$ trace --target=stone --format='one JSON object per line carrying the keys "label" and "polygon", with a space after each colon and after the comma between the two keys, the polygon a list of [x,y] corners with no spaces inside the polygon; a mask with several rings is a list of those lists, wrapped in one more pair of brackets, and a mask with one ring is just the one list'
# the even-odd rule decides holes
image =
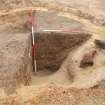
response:
{"label": "stone", "polygon": [[105,42],[100,40],[95,40],[95,42],[96,46],[100,48],[105,50]]}
{"label": "stone", "polygon": [[85,68],[91,66],[95,65],[94,64],[94,59],[96,52],[96,50],[90,52],[85,54],[82,59],[80,63],[80,68]]}

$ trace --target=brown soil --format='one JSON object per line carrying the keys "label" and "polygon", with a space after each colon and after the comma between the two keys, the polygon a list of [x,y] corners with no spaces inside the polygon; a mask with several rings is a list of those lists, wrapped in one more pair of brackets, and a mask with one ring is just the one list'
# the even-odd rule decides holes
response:
{"label": "brown soil", "polygon": [[[5,94],[4,90],[1,90],[0,99],[0,104],[3,105],[72,105],[105,105],[105,91],[104,82],[100,83],[96,82],[103,80],[105,76],[104,67],[105,61],[103,60],[105,56],[104,51],[98,50],[98,55],[95,60],[97,64],[90,68],[86,69],[82,69],[78,68],[78,62],[85,51],[90,50],[90,45],[93,50],[93,46],[91,46],[91,42],[93,42],[93,37],[88,41],[87,46],[80,46],[83,42],[84,42],[90,38],[90,34],[78,33],[37,33],[36,37],[37,49],[37,73],[32,80],[30,84],[32,86],[24,86],[19,89],[13,94],[9,95]],[[0,15],[0,37],[1,51],[3,50],[4,55],[0,57],[1,58],[5,56],[7,65],[3,66],[1,62],[1,66],[2,66],[7,68],[7,74],[3,71],[2,67],[0,69],[3,73],[6,80],[5,76],[8,77],[8,82],[11,76],[12,77],[18,76],[13,74],[23,75],[21,77],[22,79],[18,81],[23,84],[22,80],[25,82],[30,79],[31,72],[30,74],[31,69],[28,69],[28,72],[26,73],[27,64],[31,62],[28,58],[30,54],[27,50],[27,55],[21,46],[20,42],[18,47],[18,42],[23,41],[21,42],[27,43],[26,41],[27,37],[25,32],[28,32],[25,24],[27,11],[24,7],[28,7],[30,5],[47,7],[57,11],[48,13],[49,11],[42,13],[38,12],[37,15],[41,23],[38,22],[38,29],[63,29],[66,27],[73,28],[80,31],[86,30],[93,34],[94,38],[98,38],[96,34],[103,35],[105,31],[101,30],[98,31],[98,29],[101,29],[96,27],[92,24],[87,21],[80,19],[85,15],[80,11],[78,11],[77,6],[76,10],[68,6],[66,8],[58,3],[57,5],[53,0],[49,0],[50,2],[49,4],[47,0],[42,0],[46,3],[40,2],[43,3],[39,5],[39,0],[37,3],[32,0],[16,0],[14,3],[13,0],[0,0],[0,4],[2,4],[0,8],[2,11]],[[71,87],[70,81],[71,82],[72,77],[70,74],[71,70],[75,72],[74,83]],[[10,91],[14,85],[12,86],[10,82],[6,83],[6,88],[11,87],[7,90]],[[58,85],[50,85],[46,86],[46,80],[49,83],[55,82]],[[80,16],[81,18],[76,17],[69,13],[70,11],[75,14]],[[85,17],[89,18],[95,19],[86,13]],[[72,17],[72,19],[68,18],[60,18],[62,14],[66,17]],[[62,11],[68,12],[66,15],[62,12],[61,14],[56,12],[60,12]],[[86,12],[84,8],[77,4],[78,6]],[[8,53],[4,45],[8,46]],[[9,46],[5,43],[9,41],[10,45]],[[72,56],[71,53],[73,54],[73,57],[68,57],[69,55]],[[1,59],[5,63],[5,58]],[[93,85],[93,89],[85,89],[92,87]],[[17,39],[15,46],[14,39],[14,37],[16,41]],[[103,88],[98,86],[102,84]],[[83,4],[87,4],[88,0]],[[68,5],[72,3],[66,2]],[[25,48],[28,50],[31,48],[27,49],[25,44]],[[83,89],[76,89],[78,88],[85,88]],[[26,13],[23,15],[24,10]],[[51,73],[53,75],[47,75]],[[61,86],[57,83],[61,83]],[[70,88],[74,86],[76,88]],[[78,58],[74,60],[73,58]],[[69,69],[69,74],[67,69]],[[0,77],[2,78],[2,73]],[[86,5],[87,10],[89,11]],[[44,74],[44,77],[41,75]],[[75,21],[75,19],[79,21]],[[13,32],[17,34],[13,34]],[[76,48],[79,46],[80,48]],[[72,49],[74,52],[72,53]],[[20,54],[22,51],[22,55]],[[71,61],[73,60],[73,64]],[[9,39],[13,38],[12,40]],[[14,80],[14,78],[11,79]],[[29,32],[28,35],[29,37]],[[23,64],[24,61],[24,66]],[[68,65],[63,65],[66,64]]]}
{"label": "brown soil", "polygon": [[[70,52],[76,47],[83,43],[84,42],[88,39],[89,39],[90,35],[89,34],[81,33],[36,33],[35,38],[36,36],[36,42],[37,50],[36,54],[37,66],[37,71],[44,70],[49,70],[47,71],[53,72],[59,70],[60,67],[64,61],[67,57]],[[42,72],[44,73],[46,71]]]}

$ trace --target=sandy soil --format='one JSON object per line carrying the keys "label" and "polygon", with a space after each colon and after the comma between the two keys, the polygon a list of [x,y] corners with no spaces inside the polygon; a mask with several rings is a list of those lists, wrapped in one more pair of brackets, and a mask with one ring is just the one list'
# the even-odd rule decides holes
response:
{"label": "sandy soil", "polygon": [[[66,13],[61,11],[58,12],[56,11],[52,12],[48,12],[44,13],[42,12],[38,12],[37,16],[40,17],[38,23],[38,29],[41,30],[45,28],[57,29],[62,28],[69,27],[69,31],[71,28],[71,26],[74,30],[78,30],[80,32],[87,32],[93,36],[86,43],[70,52],[68,56],[64,61],[62,65],[58,71],[52,75],[53,74],[45,76],[39,75],[43,73],[44,72],[40,72],[33,76],[31,81],[30,86],[24,86],[16,90],[15,93],[7,96],[3,90],[1,90],[0,100],[0,104],[3,105],[34,105],[71,105],[69,104],[76,105],[104,105],[105,103],[105,95],[104,91],[105,87],[100,87],[99,89],[99,84],[103,86],[104,85],[105,75],[104,68],[105,70],[104,64],[105,62],[103,58],[105,57],[104,51],[95,47],[94,43],[93,43],[95,39],[99,39],[104,40],[105,38],[105,34],[104,36],[105,30],[104,32],[105,28],[101,26],[97,26],[93,24],[89,21],[76,16],[70,13]],[[25,24],[26,20],[27,12],[27,7],[26,9],[28,2],[30,6],[32,2],[31,3],[28,1],[26,2],[23,0],[21,2],[18,0],[16,2],[10,1],[2,1],[1,5],[4,2],[5,4],[1,6],[1,10],[2,10],[0,18],[1,18],[0,23],[1,24],[0,29],[1,34],[0,36],[1,40],[0,42],[3,46],[3,43],[8,40],[8,36],[10,39],[13,36],[8,33],[14,34],[15,32],[15,38],[20,40],[24,36],[19,34],[24,34],[29,31]],[[82,69],[78,67],[80,61],[84,54],[85,53],[94,49],[96,49],[98,53],[97,54],[95,58],[95,65],[92,67],[86,69]],[[23,3],[23,9],[16,9],[11,11],[14,7],[18,8],[22,6]],[[5,5],[8,5],[9,10],[5,9],[4,10]],[[50,6],[54,7],[52,2]],[[13,58],[14,49],[13,52],[11,55]],[[42,10],[46,10],[47,9],[39,8]],[[103,81],[103,84],[101,84],[101,81]],[[9,62],[10,59],[6,60]],[[16,4],[20,4],[18,5],[16,7]],[[74,43],[73,47],[76,45]],[[10,53],[9,54],[5,54],[5,55],[9,55]],[[7,35],[6,37],[3,35]],[[35,9],[34,7],[31,8]],[[69,45],[71,44],[66,43]],[[11,66],[10,64],[8,67]],[[77,61],[77,63],[74,62]],[[68,2],[67,0],[66,3]],[[10,5],[7,4],[9,3]]]}

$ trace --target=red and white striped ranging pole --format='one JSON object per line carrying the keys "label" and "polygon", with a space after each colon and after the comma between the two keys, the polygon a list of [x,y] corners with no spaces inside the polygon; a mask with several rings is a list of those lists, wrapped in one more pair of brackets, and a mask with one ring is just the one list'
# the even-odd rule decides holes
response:
{"label": "red and white striped ranging pole", "polygon": [[33,71],[36,72],[37,71],[36,68],[36,50],[35,37],[34,26],[35,28],[36,24],[35,21],[36,23],[35,18],[35,12],[32,10],[30,10],[28,16],[29,16],[28,20],[31,25],[31,31],[32,45],[32,59]]}

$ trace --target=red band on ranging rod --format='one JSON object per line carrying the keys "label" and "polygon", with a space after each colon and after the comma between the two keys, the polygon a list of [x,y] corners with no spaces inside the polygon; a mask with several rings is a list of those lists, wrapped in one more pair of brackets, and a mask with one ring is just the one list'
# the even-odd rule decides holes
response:
{"label": "red band on ranging rod", "polygon": [[72,28],[71,28],[66,28],[62,30],[65,32],[71,32],[76,30]]}
{"label": "red band on ranging rod", "polygon": [[28,22],[33,26],[35,26],[35,18],[32,10],[31,9],[28,13]]}

